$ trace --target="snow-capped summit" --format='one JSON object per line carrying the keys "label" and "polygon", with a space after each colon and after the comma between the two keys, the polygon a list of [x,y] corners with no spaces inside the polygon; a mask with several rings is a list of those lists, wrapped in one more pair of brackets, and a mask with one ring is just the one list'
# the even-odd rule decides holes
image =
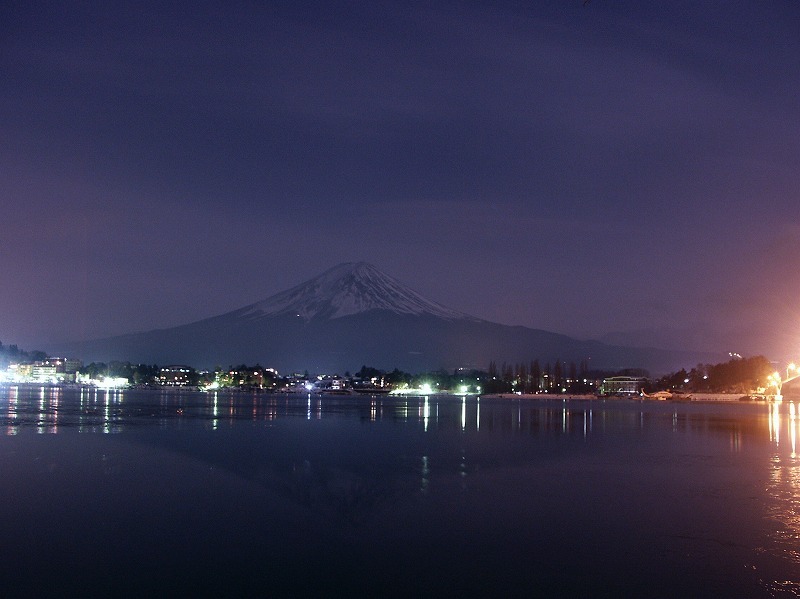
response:
{"label": "snow-capped summit", "polygon": [[397,314],[429,315],[450,320],[457,319],[478,320],[469,315],[453,310],[427,299],[397,280],[385,274],[372,265],[364,262],[341,264],[302,284],[242,309],[246,314],[257,317],[262,316],[295,315],[306,321],[314,319],[334,319],[374,310],[387,310]]}

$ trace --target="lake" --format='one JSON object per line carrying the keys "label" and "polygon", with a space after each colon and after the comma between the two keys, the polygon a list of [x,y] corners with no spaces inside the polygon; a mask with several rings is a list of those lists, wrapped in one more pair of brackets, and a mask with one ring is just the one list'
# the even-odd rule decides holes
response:
{"label": "lake", "polygon": [[493,399],[473,397],[322,397],[158,391],[111,391],[0,387],[0,548],[3,596],[140,596],[144,595],[261,596],[356,595],[360,596],[685,597],[786,597],[800,595],[800,457],[797,453],[798,407],[793,403],[681,403],[632,400]]}

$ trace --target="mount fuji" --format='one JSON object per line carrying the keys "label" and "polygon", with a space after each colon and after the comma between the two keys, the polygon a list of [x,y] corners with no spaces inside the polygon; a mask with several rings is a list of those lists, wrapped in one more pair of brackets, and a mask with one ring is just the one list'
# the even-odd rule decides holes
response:
{"label": "mount fuji", "polygon": [[418,372],[434,369],[463,367],[485,369],[490,361],[515,363],[538,359],[544,363],[558,359],[577,362],[588,359],[591,367],[611,369],[638,367],[662,373],[717,358],[695,353],[615,346],[520,326],[509,326],[483,320],[431,301],[371,265],[361,262],[339,265],[306,282],[264,300],[224,314],[180,326],[49,348],[88,361],[117,360],[165,364],[186,364],[203,368],[257,362],[283,371],[340,372],[357,370],[361,365]]}
{"label": "mount fuji", "polygon": [[375,310],[386,311],[400,315],[430,316],[452,320],[461,319],[478,320],[466,314],[452,310],[425,298],[395,279],[383,273],[370,264],[360,262],[341,264],[298,286],[242,309],[242,313],[255,315],[260,318],[287,315],[299,317],[305,321],[335,319]]}

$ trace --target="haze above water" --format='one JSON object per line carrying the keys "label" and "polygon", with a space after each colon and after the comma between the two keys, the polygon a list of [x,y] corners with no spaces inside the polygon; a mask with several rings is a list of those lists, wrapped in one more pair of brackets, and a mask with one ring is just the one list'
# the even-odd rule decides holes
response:
{"label": "haze above water", "polygon": [[483,594],[527,596],[705,596],[746,597],[795,596],[800,590],[800,457],[796,453],[796,404],[698,404],[631,401],[580,401],[436,397],[392,398],[223,395],[171,392],[114,392],[2,387],[0,394],[0,472],[3,482],[0,500],[0,567],[6,596],[161,594],[248,595],[292,594],[429,595]]}

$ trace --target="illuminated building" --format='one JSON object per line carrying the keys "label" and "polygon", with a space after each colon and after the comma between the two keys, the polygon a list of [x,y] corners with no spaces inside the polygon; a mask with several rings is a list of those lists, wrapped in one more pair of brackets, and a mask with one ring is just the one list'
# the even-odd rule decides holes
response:
{"label": "illuminated building", "polygon": [[40,362],[38,362],[31,366],[30,378],[31,382],[38,383],[52,383],[57,381],[57,367],[52,364],[47,364]]}
{"label": "illuminated building", "polygon": [[638,394],[640,390],[646,381],[645,377],[618,376],[605,378],[600,388],[600,395],[606,395],[627,394],[629,395]]}
{"label": "illuminated building", "polygon": [[170,365],[161,368],[157,377],[160,385],[165,386],[186,386],[190,384],[193,372],[191,367],[183,365]]}

